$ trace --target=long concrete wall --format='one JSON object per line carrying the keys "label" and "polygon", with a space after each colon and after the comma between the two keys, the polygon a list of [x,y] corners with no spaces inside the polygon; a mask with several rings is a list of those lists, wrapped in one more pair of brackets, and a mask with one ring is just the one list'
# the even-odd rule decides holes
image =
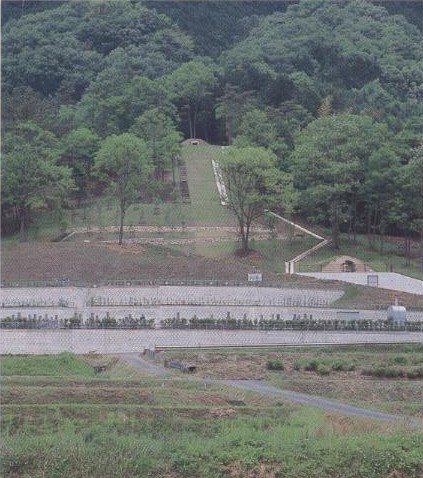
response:
{"label": "long concrete wall", "polygon": [[108,354],[113,353],[120,353],[141,352],[146,348],[152,349],[167,346],[181,347],[186,346],[194,347],[227,346],[233,345],[242,346],[272,345],[341,344],[368,343],[423,343],[423,333],[419,332],[385,332],[372,333],[364,332],[322,332],[300,331],[258,331],[174,330],[66,330],[60,329],[50,330],[0,330],[0,354],[55,354],[67,351],[80,354],[92,352]]}
{"label": "long concrete wall", "polygon": [[329,290],[259,287],[220,287],[154,286],[152,287],[109,287],[87,288],[66,287],[48,288],[1,288],[1,297],[0,318],[15,316],[19,314],[23,317],[42,317],[68,319],[77,314],[86,319],[92,314],[104,317],[107,312],[117,319],[127,316],[139,317],[143,315],[148,319],[160,320],[173,317],[178,313],[186,318],[196,315],[200,317],[209,317],[213,314],[216,318],[225,317],[228,312],[240,319],[245,315],[250,318],[270,317],[274,314],[282,314],[282,308],[287,309],[288,316],[283,318],[292,318],[292,313],[300,313],[302,307],[317,308],[328,306],[343,295],[343,290]]}

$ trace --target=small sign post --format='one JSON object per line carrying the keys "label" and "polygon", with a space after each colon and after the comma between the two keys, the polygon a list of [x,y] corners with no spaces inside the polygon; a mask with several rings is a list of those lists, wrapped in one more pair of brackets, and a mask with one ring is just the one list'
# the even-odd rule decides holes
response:
{"label": "small sign post", "polygon": [[251,282],[261,282],[262,280],[262,273],[249,273],[248,276],[248,281]]}
{"label": "small sign post", "polygon": [[368,275],[367,278],[367,285],[370,286],[374,287],[378,287],[378,275]]}

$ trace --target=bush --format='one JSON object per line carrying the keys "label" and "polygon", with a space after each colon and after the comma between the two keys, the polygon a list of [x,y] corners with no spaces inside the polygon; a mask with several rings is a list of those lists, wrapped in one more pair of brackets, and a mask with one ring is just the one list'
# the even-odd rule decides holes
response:
{"label": "bush", "polygon": [[391,367],[377,367],[379,368],[368,369],[362,370],[362,374],[376,377],[381,378],[399,378],[404,376],[404,372],[402,369]]}
{"label": "bush", "polygon": [[391,361],[393,364],[400,365],[404,365],[408,363],[407,357],[403,356],[394,356]]}
{"label": "bush", "polygon": [[319,375],[326,376],[330,374],[331,372],[331,368],[323,364],[319,364],[318,369],[317,367],[317,372]]}
{"label": "bush", "polygon": [[304,369],[306,371],[317,371],[317,370],[319,366],[319,362],[316,360],[314,359],[305,364]]}
{"label": "bush", "polygon": [[412,369],[408,371],[407,370],[406,377],[409,379],[423,379],[423,367],[420,368]]}
{"label": "bush", "polygon": [[269,361],[268,359],[266,366],[268,370],[284,370],[284,366],[281,360],[279,359],[270,359]]}
{"label": "bush", "polygon": [[341,360],[337,360],[331,365],[332,370],[337,371],[351,371],[355,370],[356,367],[355,366],[353,363],[347,362]]}
{"label": "bush", "polygon": [[301,369],[301,362],[297,361],[296,361],[293,366],[294,370],[296,371],[300,371]]}

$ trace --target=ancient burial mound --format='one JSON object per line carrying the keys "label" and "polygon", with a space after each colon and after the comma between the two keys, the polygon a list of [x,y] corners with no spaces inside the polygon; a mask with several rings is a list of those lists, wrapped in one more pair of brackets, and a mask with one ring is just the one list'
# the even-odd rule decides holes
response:
{"label": "ancient burial mound", "polygon": [[367,264],[360,260],[356,258],[349,256],[340,256],[322,268],[322,272],[332,272],[336,273],[341,272],[371,272]]}
{"label": "ancient burial mound", "polygon": [[209,144],[206,141],[199,138],[190,138],[181,142],[181,146],[185,147],[186,146],[192,146],[205,145]]}

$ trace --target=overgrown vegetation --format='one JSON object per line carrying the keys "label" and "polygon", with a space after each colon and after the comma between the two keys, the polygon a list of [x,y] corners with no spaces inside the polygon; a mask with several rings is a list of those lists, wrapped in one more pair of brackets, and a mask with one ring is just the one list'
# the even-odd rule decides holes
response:
{"label": "overgrown vegetation", "polygon": [[[1,471],[4,477],[99,477],[106,478],[120,476],[130,477],[147,476],[154,478],[178,477],[227,478],[252,476],[298,477],[355,478],[361,476],[380,478],[397,475],[418,478],[423,470],[420,451],[423,444],[423,436],[420,430],[412,430],[363,419],[349,418],[283,402],[215,384],[206,386],[195,378],[182,378],[178,372],[164,380],[133,375],[128,380],[129,370],[106,357],[96,356],[76,357],[69,354],[48,357],[8,356],[3,358]],[[269,374],[283,374],[278,358],[268,352],[263,354],[262,371],[266,370],[266,358],[279,366]],[[111,367],[105,372],[97,376],[93,371],[93,363],[107,363]],[[412,356],[403,349],[396,351],[394,357]],[[243,357],[255,357],[250,352]],[[368,391],[373,389],[370,381]]]}

